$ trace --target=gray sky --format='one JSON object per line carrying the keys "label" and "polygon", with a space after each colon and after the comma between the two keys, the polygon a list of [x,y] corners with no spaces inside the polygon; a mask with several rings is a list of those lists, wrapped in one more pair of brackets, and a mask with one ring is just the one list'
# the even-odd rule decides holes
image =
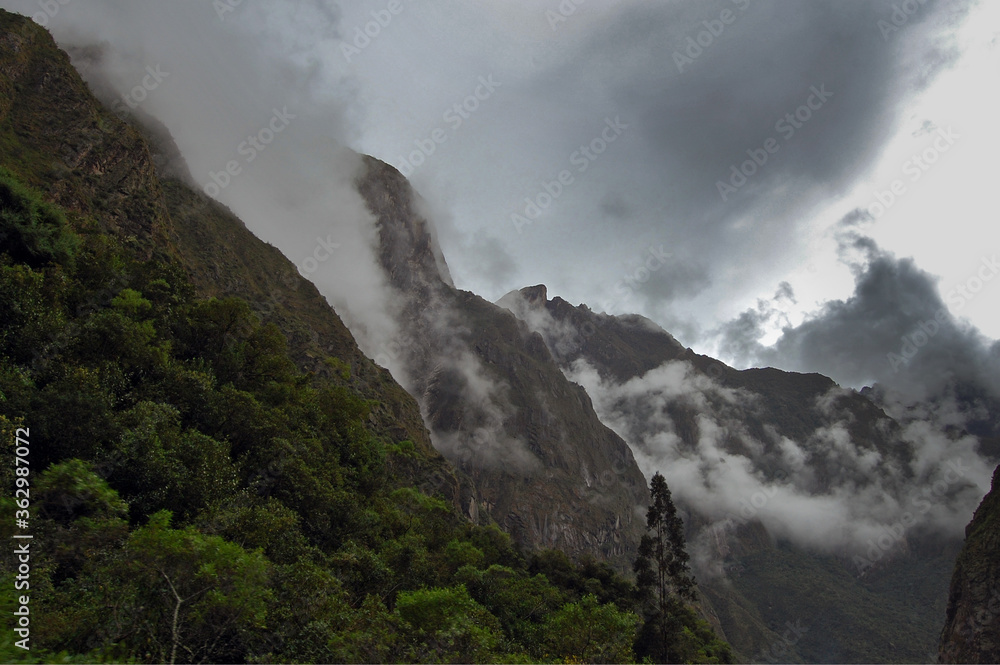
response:
{"label": "gray sky", "polygon": [[[685,344],[741,365],[762,363],[797,369],[809,365],[853,386],[880,377],[860,363],[829,363],[866,340],[865,357],[885,360],[914,321],[901,317],[888,335],[865,335],[898,302],[919,302],[907,311],[932,313],[943,304],[982,333],[977,349],[1000,337],[999,280],[983,281],[970,297],[954,296],[956,288],[972,288],[981,263],[1000,251],[994,196],[1000,133],[996,125],[1000,14],[995,4],[946,0],[864,1],[807,2],[743,0],[650,3],[637,0],[373,1],[145,0],[0,0],[1,7],[38,17],[63,44],[105,43],[107,72],[123,93],[141,86],[150,66],[169,73],[153,89],[127,99],[160,118],[173,133],[198,182],[206,185],[233,160],[240,170],[217,196],[300,266],[315,253],[318,237],[340,246],[314,275],[337,305],[374,278],[356,244],[365,242],[363,211],[347,193],[353,163],[335,151],[340,143],[404,169],[429,206],[456,284],[494,300],[515,288],[545,282],[551,294],[614,313],[639,312],[660,323]],[[866,274],[889,264],[901,268],[890,303],[859,306]],[[277,112],[296,116],[260,151],[242,141],[268,127]],[[839,313],[853,334],[820,341],[808,331]],[[878,246],[858,258],[858,236]],[[847,234],[843,220],[865,218]]]}

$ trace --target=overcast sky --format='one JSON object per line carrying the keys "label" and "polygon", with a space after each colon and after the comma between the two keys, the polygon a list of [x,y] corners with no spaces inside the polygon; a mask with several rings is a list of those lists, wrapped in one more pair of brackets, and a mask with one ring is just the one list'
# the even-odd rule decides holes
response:
{"label": "overcast sky", "polygon": [[[661,324],[685,344],[743,366],[761,363],[824,371],[853,386],[879,378],[901,335],[943,306],[969,323],[958,337],[987,349],[1000,335],[1000,282],[988,268],[1000,249],[996,207],[1000,5],[953,0],[896,0],[651,2],[638,0],[362,0],[171,0],[0,0],[0,7],[35,16],[64,44],[105,44],[107,71],[123,93],[140,86],[152,67],[164,72],[153,89],[128,100],[163,120],[177,140],[199,184],[233,160],[241,162],[241,174],[216,193],[256,231],[301,266],[316,239],[289,232],[296,220],[269,213],[258,192],[280,174],[303,174],[297,185],[269,195],[294,199],[303,187],[324,187],[324,158],[339,144],[379,157],[404,171],[429,205],[456,285],[495,300],[511,289],[544,282],[552,295],[613,313],[640,312]],[[294,116],[284,134],[247,162],[240,143],[284,111]],[[845,339],[882,367],[870,372],[860,360],[843,369],[829,359],[845,354]],[[886,302],[873,301],[864,286],[889,273],[898,278]],[[829,328],[853,333],[809,347],[817,326],[833,318]],[[347,244],[355,231],[331,229],[332,241]],[[903,310],[886,334],[886,310]],[[877,341],[865,332],[881,320]]]}

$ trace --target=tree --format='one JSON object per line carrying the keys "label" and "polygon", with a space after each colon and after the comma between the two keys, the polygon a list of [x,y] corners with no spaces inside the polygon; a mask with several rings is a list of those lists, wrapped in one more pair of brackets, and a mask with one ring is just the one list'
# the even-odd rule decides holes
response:
{"label": "tree", "polygon": [[181,530],[170,528],[170,512],[162,511],[153,515],[147,525],[132,533],[126,546],[126,565],[122,572],[135,586],[141,598],[141,613],[135,621],[143,645],[161,662],[237,662],[247,657],[247,643],[250,637],[265,626],[266,608],[272,593],[268,583],[268,562],[260,552],[248,552],[239,546],[216,536],[206,536],[189,527]]}
{"label": "tree", "polygon": [[683,614],[685,600],[695,600],[694,579],[690,576],[683,532],[683,524],[672,501],[671,493],[663,476],[658,471],[653,477],[650,484],[651,503],[647,511],[647,533],[642,537],[634,567],[637,588],[643,601],[655,600],[655,605],[646,614],[646,622],[641,631],[637,651],[642,655],[652,656],[656,662],[672,662],[669,646],[683,629],[680,618]]}
{"label": "tree", "polygon": [[56,581],[75,576],[84,569],[86,563],[100,555],[102,551],[118,547],[123,543],[128,534],[127,514],[128,506],[108,484],[94,472],[90,463],[77,459],[71,459],[51,466],[40,476],[35,486],[34,507],[38,522],[38,535],[46,541],[46,553],[56,565],[54,577]]}
{"label": "tree", "polygon": [[460,584],[452,587],[424,589],[400,592],[396,599],[396,613],[402,621],[409,648],[403,659],[412,662],[440,662],[463,663],[495,661],[494,651],[501,643],[502,633],[499,621],[482,606],[470,597],[465,586]]}
{"label": "tree", "polygon": [[61,210],[43,200],[40,194],[23,186],[7,168],[0,168],[0,232],[5,240],[3,250],[16,261],[26,263],[37,269],[52,261],[71,265],[80,241],[69,229],[65,216]]}
{"label": "tree", "polygon": [[632,646],[640,618],[631,612],[621,611],[612,603],[600,604],[596,596],[588,594],[581,601],[567,604],[547,618],[545,625],[545,645],[550,654],[569,662],[604,663],[622,663],[633,662]]}

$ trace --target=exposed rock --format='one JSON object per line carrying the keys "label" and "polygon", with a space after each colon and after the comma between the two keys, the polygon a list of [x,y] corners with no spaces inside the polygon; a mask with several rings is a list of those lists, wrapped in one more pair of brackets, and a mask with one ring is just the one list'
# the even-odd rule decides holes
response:
{"label": "exposed rock", "polygon": [[940,638],[938,663],[1000,663],[1000,488],[997,483],[1000,478],[1000,467],[996,468],[993,477],[991,491],[986,495],[966,529],[966,540],[957,561],[950,589],[946,622]]}
{"label": "exposed rock", "polygon": [[[884,489],[912,484],[912,449],[900,436],[901,427],[873,401],[853,391],[840,389],[829,377],[764,368],[739,371],[685,347],[650,320],[637,315],[611,316],[547,296],[545,287],[535,286],[508,293],[499,302],[539,335],[566,375],[587,380],[600,415],[622,435],[645,464],[661,464],[663,432],[668,432],[680,452],[701,463],[700,469],[720,460],[702,457],[705,436],[732,463],[747,466],[764,487],[785,480],[797,483],[799,492],[826,496],[845,484],[857,490],[877,481]],[[732,491],[724,487],[705,488],[706,501],[688,498],[682,488],[672,484],[675,504],[684,516],[687,540],[703,601],[703,613],[718,620],[728,641],[742,659],[770,659],[776,648],[782,651],[780,662],[872,662],[927,659],[944,609],[947,580],[959,543],[913,530],[894,540],[891,552],[882,552],[859,573],[851,557],[826,554],[781,540],[766,529],[756,510],[769,496],[749,490],[739,507],[730,506],[722,516],[709,505]],[[842,441],[881,461],[874,473],[849,468],[822,432],[837,428]],[[790,440],[808,461],[807,468],[791,468],[780,449]],[[798,621],[812,627],[789,645],[782,636]],[[647,474],[660,469],[671,483],[670,468],[642,468]]]}
{"label": "exposed rock", "polygon": [[[406,179],[389,165],[367,157],[367,169],[357,185],[379,223],[381,266],[404,303],[399,323],[406,387],[419,399],[436,447],[473,479],[482,513],[486,513],[528,548],[557,547],[574,556],[591,555],[611,562],[620,570],[629,570],[644,525],[642,516],[648,495],[645,480],[625,442],[600,422],[585,391],[565,378],[543,341],[506,310],[452,286],[428,221],[419,213],[416,196]],[[537,302],[545,303],[545,288],[537,287]]]}

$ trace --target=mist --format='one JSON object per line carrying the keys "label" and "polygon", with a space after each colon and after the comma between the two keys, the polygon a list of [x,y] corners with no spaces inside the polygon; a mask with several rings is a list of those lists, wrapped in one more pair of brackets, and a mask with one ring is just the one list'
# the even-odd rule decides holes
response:
{"label": "mist", "polygon": [[[701,574],[723,574],[716,533],[758,520],[772,537],[811,551],[865,559],[875,542],[878,554],[893,555],[906,550],[908,538],[921,534],[961,540],[965,525],[990,485],[993,465],[981,456],[974,436],[950,437],[929,421],[911,422],[891,434],[891,440],[902,447],[897,455],[879,451],[864,441],[855,440],[849,431],[852,415],[836,405],[849,391],[836,387],[816,400],[815,410],[825,421],[806,438],[795,441],[770,429],[767,441],[749,435],[744,420],[755,412],[761,396],[745,390],[725,387],[684,361],[672,361],[621,384],[603,377],[584,360],[577,360],[566,375],[586,388],[602,420],[629,443],[640,467],[648,479],[657,471],[664,475],[679,506],[698,517],[699,528],[692,536],[692,554]],[[678,431],[677,407],[693,408],[697,434],[693,442]]]}

